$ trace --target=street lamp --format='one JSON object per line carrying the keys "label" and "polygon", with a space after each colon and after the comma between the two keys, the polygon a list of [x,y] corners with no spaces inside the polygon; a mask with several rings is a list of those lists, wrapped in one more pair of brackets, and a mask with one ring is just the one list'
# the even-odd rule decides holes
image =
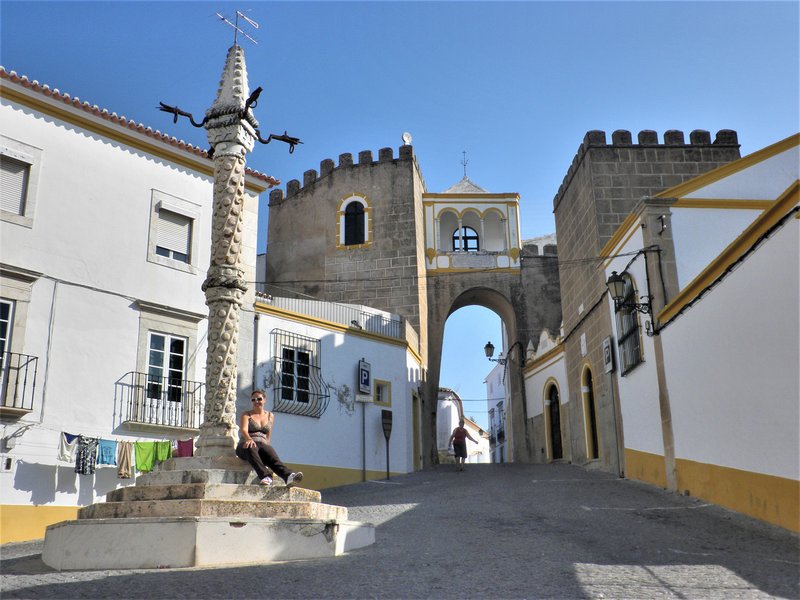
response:
{"label": "street lamp", "polygon": [[489,341],[484,347],[485,354],[488,360],[499,363],[501,365],[505,365],[507,361],[507,358],[503,358],[493,359],[492,357],[494,353],[495,348],[493,344]]}
{"label": "street lamp", "polygon": [[614,302],[616,312],[623,308],[646,314],[652,314],[651,300],[651,296],[645,295],[640,297],[647,300],[644,303],[624,302],[626,282],[624,276],[618,275],[616,271],[612,271],[611,275],[607,281],[607,285],[610,295]]}

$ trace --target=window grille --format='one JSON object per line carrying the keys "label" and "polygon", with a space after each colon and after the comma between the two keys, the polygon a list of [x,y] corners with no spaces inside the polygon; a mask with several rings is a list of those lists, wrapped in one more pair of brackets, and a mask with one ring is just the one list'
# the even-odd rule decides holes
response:
{"label": "window grille", "polygon": [[345,210],[344,221],[345,236],[344,245],[359,245],[365,243],[364,224],[364,220],[365,214],[363,205],[359,202],[353,201],[348,204]]}
{"label": "window grille", "polygon": [[271,332],[273,339],[273,353],[275,374],[273,392],[273,411],[320,418],[327,408],[330,396],[327,384],[323,381],[320,365],[320,341],[276,328]]}
{"label": "window grille", "polygon": [[476,252],[480,250],[479,239],[477,232],[472,228],[464,225],[460,230],[456,229],[453,235],[452,241],[453,243],[453,251],[471,251]]}
{"label": "window grille", "polygon": [[30,169],[30,165],[5,155],[0,155],[0,209],[18,215],[24,215]]}
{"label": "window grille", "polygon": [[623,377],[637,365],[642,362],[639,319],[638,314],[631,306],[637,302],[636,290],[631,277],[625,273],[624,298],[616,313],[618,337],[618,346],[620,358],[620,373]]}

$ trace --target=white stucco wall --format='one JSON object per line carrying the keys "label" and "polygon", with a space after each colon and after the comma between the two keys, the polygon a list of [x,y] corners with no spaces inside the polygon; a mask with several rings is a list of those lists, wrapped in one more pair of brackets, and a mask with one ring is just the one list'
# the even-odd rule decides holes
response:
{"label": "white stucco wall", "polygon": [[741,209],[687,208],[673,207],[671,219],[672,231],[675,249],[679,288],[683,289],[689,283],[761,214],[761,209]]}
{"label": "white stucco wall", "polygon": [[799,219],[791,217],[787,223],[705,296],[672,323],[663,336],[665,368],[668,374],[676,457],[706,463],[796,479],[800,478],[798,425],[800,421],[798,376],[800,316],[798,247]]}
{"label": "white stucco wall", "polygon": [[[649,315],[639,315],[640,335],[642,362],[629,371],[624,376],[620,376],[620,362],[618,344],[617,321],[612,299],[608,297],[606,303],[614,329],[615,337],[612,347],[614,355],[614,365],[618,384],[625,448],[660,455],[664,455],[664,449],[653,344],[652,338],[647,336],[645,330],[645,323],[653,317]],[[639,296],[648,294],[645,268],[645,256],[642,254],[631,263],[632,255],[617,256],[606,265],[606,280],[614,270],[621,274],[627,268],[627,273],[633,278],[635,287]],[[645,246],[641,230],[637,225],[634,235],[618,250],[619,254],[627,254],[636,252]],[[657,274],[651,274],[651,282],[656,280]]]}
{"label": "white stucco wall", "polygon": [[[285,463],[362,470],[364,452],[362,446],[364,410],[366,418],[366,469],[386,471],[386,444],[381,423],[381,409],[387,409],[393,412],[393,423],[390,441],[390,471],[403,473],[413,471],[412,448],[412,394],[419,384],[419,365],[404,345],[393,344],[376,337],[344,333],[316,325],[282,318],[272,314],[260,314],[258,328],[258,352],[256,382],[268,395],[267,410],[273,410],[273,379],[274,368],[273,347],[271,332],[277,329],[320,340],[320,364],[324,381],[330,386],[331,399],[325,412],[320,418],[278,413],[271,441]],[[391,387],[391,407],[354,403],[358,362],[363,358],[371,364],[372,379],[388,382]]]}
{"label": "white stucco wall", "polygon": [[[39,172],[32,228],[4,220],[0,224],[3,264],[43,274],[31,284],[25,323],[15,323],[13,351],[39,358],[32,412],[19,418],[3,418],[2,438],[14,437],[13,447],[4,446],[3,456],[14,459],[12,471],[0,473],[0,504],[65,505],[91,504],[115,487],[135,481],[117,479],[117,467],[99,466],[94,476],[74,474],[72,465],[55,461],[61,431],[119,441],[182,439],[189,437],[173,431],[137,432],[121,426],[126,414],[117,384],[129,371],[141,370],[140,318],[144,313],[137,302],[163,305],[197,317],[186,325],[192,329],[194,342],[188,349],[186,378],[196,382],[205,380],[205,300],[201,287],[209,261],[213,183],[211,177],[61,120],[3,100],[0,110],[4,143],[21,143],[38,149]],[[154,189],[196,207],[192,269],[180,269],[147,260]],[[248,191],[243,245],[246,280],[254,280],[257,196]],[[245,319],[240,335],[240,365],[250,370],[252,352]]]}

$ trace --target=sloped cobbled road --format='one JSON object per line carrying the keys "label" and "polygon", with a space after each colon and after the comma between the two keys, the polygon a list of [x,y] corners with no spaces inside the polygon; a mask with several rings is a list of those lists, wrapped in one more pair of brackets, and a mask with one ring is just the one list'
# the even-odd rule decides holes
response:
{"label": "sloped cobbled road", "polygon": [[370,482],[323,491],[323,501],[348,507],[351,519],[376,523],[376,544],[341,557],[244,567],[116,571],[55,572],[40,562],[41,543],[7,544],[0,549],[1,598],[149,598],[234,599],[265,598],[459,598],[528,598],[721,599],[800,598],[800,537],[700,501],[572,465],[505,465],[468,465],[462,474],[449,465],[380,482]]}

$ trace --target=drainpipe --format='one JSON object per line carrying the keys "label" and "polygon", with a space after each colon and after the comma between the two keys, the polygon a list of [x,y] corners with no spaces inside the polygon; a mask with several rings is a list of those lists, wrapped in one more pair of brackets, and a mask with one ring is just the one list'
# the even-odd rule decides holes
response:
{"label": "drainpipe", "polygon": [[258,359],[259,325],[260,317],[259,313],[257,311],[254,316],[253,350],[252,367],[252,386],[253,390],[260,388],[256,378]]}

